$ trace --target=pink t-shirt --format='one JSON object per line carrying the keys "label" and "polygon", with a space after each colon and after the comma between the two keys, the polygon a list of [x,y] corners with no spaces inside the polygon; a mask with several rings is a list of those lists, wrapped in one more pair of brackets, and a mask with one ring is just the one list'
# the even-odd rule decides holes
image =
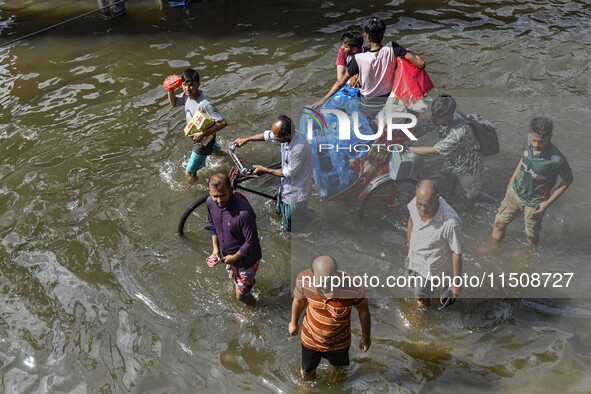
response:
{"label": "pink t-shirt", "polygon": [[370,51],[355,55],[355,62],[357,65],[361,87],[360,94],[366,97],[375,97],[387,95],[391,92],[394,80],[396,68],[396,56],[405,56],[406,50],[395,43],[390,42],[376,51]]}

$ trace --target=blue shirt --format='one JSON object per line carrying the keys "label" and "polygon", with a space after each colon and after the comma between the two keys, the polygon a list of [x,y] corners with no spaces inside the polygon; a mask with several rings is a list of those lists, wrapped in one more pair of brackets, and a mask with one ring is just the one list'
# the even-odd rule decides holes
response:
{"label": "blue shirt", "polygon": [[210,230],[213,235],[218,235],[218,241],[221,253],[225,256],[234,254],[239,250],[243,257],[234,265],[238,268],[246,268],[250,267],[260,260],[262,255],[256,224],[256,216],[252,208],[248,202],[242,198],[232,194],[229,204],[224,208],[220,208],[212,199],[210,195],[207,199],[206,203],[208,210],[208,220],[209,224],[206,228]]}

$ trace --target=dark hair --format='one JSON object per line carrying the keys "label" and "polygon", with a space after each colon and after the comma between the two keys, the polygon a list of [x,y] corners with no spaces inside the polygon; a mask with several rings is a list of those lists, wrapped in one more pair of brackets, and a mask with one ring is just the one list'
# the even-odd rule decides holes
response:
{"label": "dark hair", "polygon": [[552,135],[553,129],[553,122],[549,119],[545,117],[535,117],[530,121],[529,126],[531,131],[540,136],[545,137]]}
{"label": "dark hair", "polygon": [[360,32],[356,31],[352,31],[350,32],[346,32],[341,35],[341,40],[342,42],[347,44],[352,47],[357,48],[361,48],[363,44],[363,36]]}
{"label": "dark hair", "polygon": [[349,39],[350,40],[352,36],[352,32],[345,32],[341,34],[341,41],[345,43],[349,43]]}
{"label": "dark hair", "polygon": [[449,95],[444,93],[437,97],[434,101],[432,105],[432,115],[439,117],[444,116],[451,114],[455,111],[456,107],[456,102],[454,98]]}
{"label": "dark hair", "polygon": [[293,125],[291,120],[288,116],[284,115],[280,115],[277,119],[277,120],[281,121],[281,126],[279,130],[279,135],[283,136],[284,137],[291,134],[294,130],[294,125]]}
{"label": "dark hair", "polygon": [[363,30],[369,37],[372,42],[379,44],[381,44],[386,28],[386,25],[382,19],[375,17],[373,17],[366,20],[363,24]]}
{"label": "dark hair", "polygon": [[208,181],[208,186],[212,187],[215,189],[219,189],[222,184],[226,184],[225,185],[229,190],[231,187],[231,183],[229,177],[225,174],[219,173],[211,176]]}
{"label": "dark hair", "polygon": [[198,72],[194,70],[189,68],[184,71],[181,76],[182,80],[182,82],[186,82],[193,81],[196,83],[200,83],[200,76]]}

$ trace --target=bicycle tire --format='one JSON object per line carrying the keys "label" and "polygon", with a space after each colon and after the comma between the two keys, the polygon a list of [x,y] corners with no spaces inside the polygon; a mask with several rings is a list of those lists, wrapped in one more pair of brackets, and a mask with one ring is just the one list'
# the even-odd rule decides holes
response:
{"label": "bicycle tire", "polygon": [[[403,206],[403,209],[406,209],[406,206],[412,197],[407,201],[402,201],[402,199],[406,200],[406,198],[401,198],[394,193],[393,189],[395,185],[398,192],[402,189],[401,185],[412,185],[412,191],[414,191],[417,181],[413,179],[407,179],[405,180],[389,180],[378,185],[369,192],[365,198],[361,201],[358,212],[358,217],[361,221],[365,217],[368,205],[371,203],[375,202],[379,199],[381,200],[392,195],[391,199],[401,199],[396,206]],[[392,192],[388,191],[392,189]]]}
{"label": "bicycle tire", "polygon": [[184,236],[184,228],[186,221],[188,218],[196,208],[205,202],[209,196],[210,195],[207,195],[195,201],[183,214],[179,222],[178,227],[178,233],[180,237]]}

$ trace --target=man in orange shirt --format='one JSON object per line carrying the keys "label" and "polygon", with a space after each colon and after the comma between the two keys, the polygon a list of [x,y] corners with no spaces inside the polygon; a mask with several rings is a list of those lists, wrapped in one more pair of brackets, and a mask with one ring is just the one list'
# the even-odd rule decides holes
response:
{"label": "man in orange shirt", "polygon": [[303,271],[298,275],[292,307],[292,317],[289,326],[290,335],[297,335],[299,328],[298,324],[300,316],[308,302],[306,313],[303,322],[301,337],[302,351],[302,364],[300,372],[304,379],[311,379],[315,377],[315,371],[322,357],[326,358],[332,366],[336,367],[349,365],[349,349],[351,342],[351,314],[352,306],[356,306],[361,324],[362,334],[358,347],[365,353],[371,345],[370,333],[371,327],[371,320],[368,306],[369,302],[363,286],[356,286],[352,275],[338,270],[335,260],[329,256],[320,256],[315,259],[310,269]]}

